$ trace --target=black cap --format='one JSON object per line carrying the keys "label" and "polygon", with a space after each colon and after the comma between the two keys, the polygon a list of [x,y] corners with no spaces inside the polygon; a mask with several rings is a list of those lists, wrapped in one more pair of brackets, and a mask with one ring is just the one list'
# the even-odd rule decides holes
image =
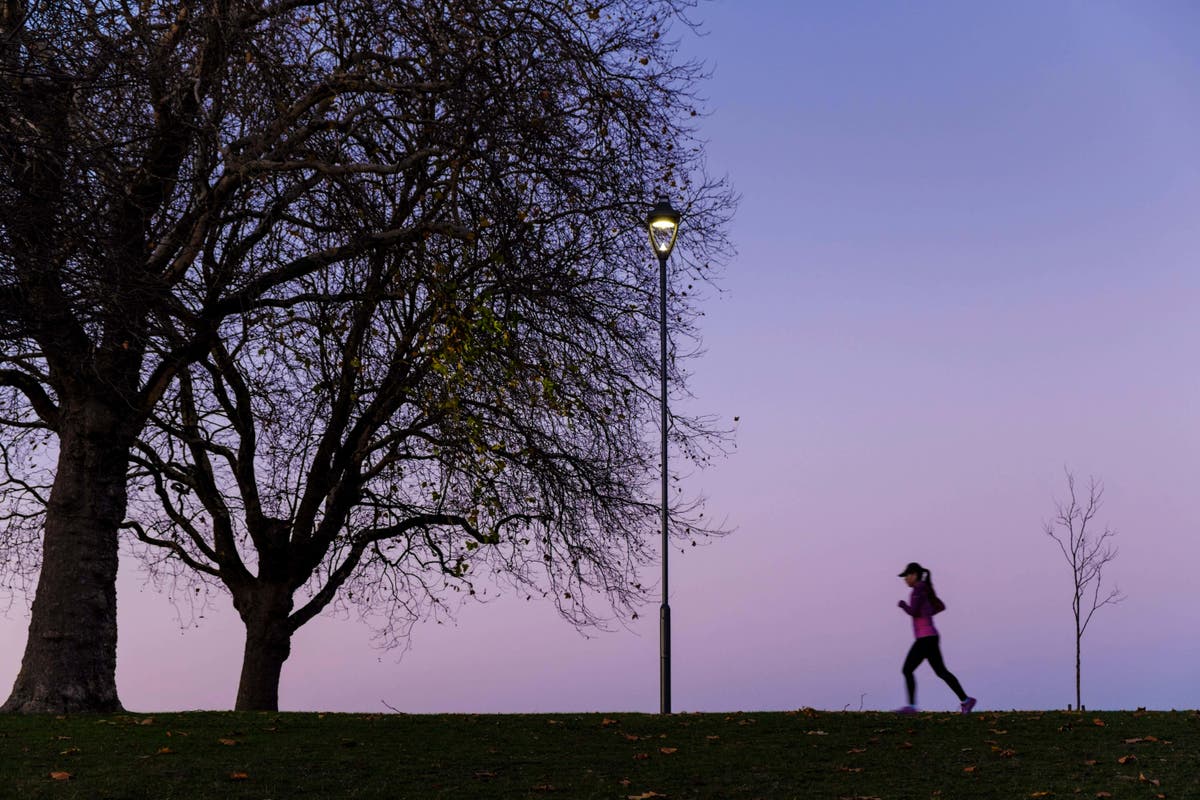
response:
{"label": "black cap", "polygon": [[919,574],[924,571],[922,566],[916,562],[910,562],[898,576],[899,577],[903,577],[910,574]]}

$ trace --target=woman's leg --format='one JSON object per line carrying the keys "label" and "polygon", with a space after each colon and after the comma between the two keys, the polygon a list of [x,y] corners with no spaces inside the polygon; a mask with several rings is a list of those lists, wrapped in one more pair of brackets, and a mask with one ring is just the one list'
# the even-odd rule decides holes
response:
{"label": "woman's leg", "polygon": [[909,706],[915,705],[915,697],[916,687],[914,675],[914,671],[927,656],[922,639],[916,639],[910,649],[904,662],[902,670],[905,681]]}
{"label": "woman's leg", "polygon": [[946,667],[940,651],[939,637],[927,637],[930,644],[926,655],[933,670],[955,693],[961,702],[966,701],[968,697],[958,680]]}

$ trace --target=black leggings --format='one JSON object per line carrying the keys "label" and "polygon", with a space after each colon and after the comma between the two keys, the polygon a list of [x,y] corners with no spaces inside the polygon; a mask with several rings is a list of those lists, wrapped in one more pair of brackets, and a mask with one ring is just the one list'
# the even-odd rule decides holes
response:
{"label": "black leggings", "polygon": [[957,678],[946,669],[940,650],[938,635],[916,638],[905,660],[902,671],[905,679],[909,704],[915,705],[916,684],[913,671],[927,658],[934,671],[955,693],[961,702],[968,698]]}

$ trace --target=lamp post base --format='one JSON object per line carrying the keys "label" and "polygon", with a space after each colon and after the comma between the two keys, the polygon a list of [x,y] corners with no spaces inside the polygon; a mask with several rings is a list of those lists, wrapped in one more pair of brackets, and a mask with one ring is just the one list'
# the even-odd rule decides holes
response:
{"label": "lamp post base", "polygon": [[671,714],[671,679],[670,632],[670,610],[669,605],[664,603],[660,609],[660,714]]}

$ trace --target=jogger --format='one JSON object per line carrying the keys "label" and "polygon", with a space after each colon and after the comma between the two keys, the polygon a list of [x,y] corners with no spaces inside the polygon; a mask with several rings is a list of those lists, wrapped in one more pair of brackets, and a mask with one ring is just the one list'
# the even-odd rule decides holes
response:
{"label": "jogger", "polygon": [[906,685],[908,704],[900,709],[900,713],[913,713],[916,709],[916,684],[914,673],[922,661],[928,660],[936,675],[946,682],[959,699],[961,712],[969,713],[977,701],[966,694],[957,678],[946,668],[940,649],[940,637],[931,617],[944,607],[936,598],[929,571],[916,562],[911,562],[900,575],[912,589],[909,602],[900,601],[898,605],[912,618],[915,640],[905,660],[902,670]]}

